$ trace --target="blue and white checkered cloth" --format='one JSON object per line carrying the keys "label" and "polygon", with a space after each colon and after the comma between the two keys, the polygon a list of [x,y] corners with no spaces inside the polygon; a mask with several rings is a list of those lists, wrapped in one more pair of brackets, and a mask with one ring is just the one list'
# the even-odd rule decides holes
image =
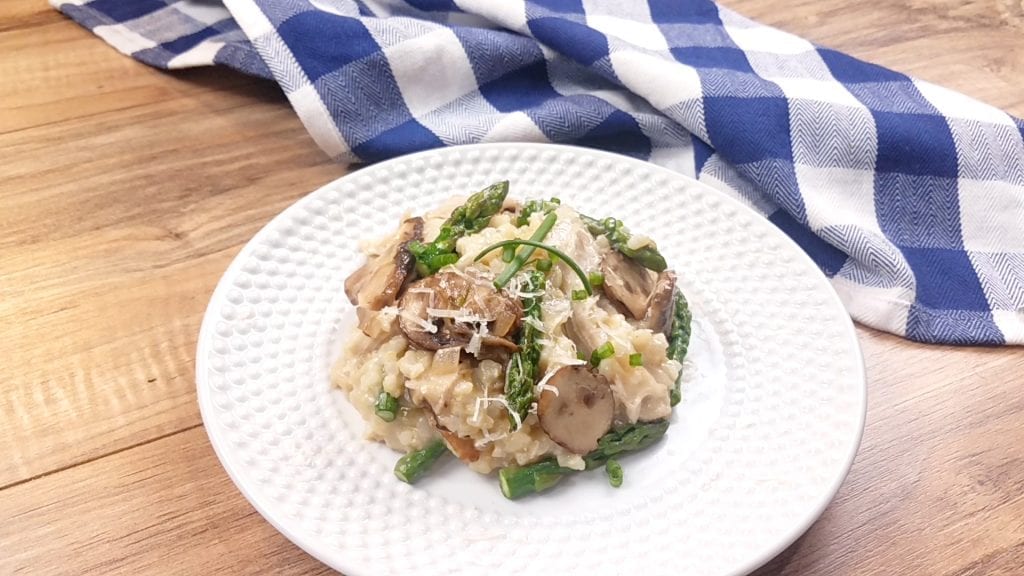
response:
{"label": "blue and white checkered cloth", "polygon": [[52,0],[63,12],[123,52],[151,65],[169,69],[218,64],[278,82],[320,148],[341,161],[374,161],[439,146],[496,141],[562,142],[601,148],[647,160],[697,178],[752,205],[800,244],[824,271],[856,320],[918,341],[966,344],[1024,344],[1024,123],[996,109],[940,87],[856,59],[749,20],[708,0],[226,0],[220,2],[195,0]]}

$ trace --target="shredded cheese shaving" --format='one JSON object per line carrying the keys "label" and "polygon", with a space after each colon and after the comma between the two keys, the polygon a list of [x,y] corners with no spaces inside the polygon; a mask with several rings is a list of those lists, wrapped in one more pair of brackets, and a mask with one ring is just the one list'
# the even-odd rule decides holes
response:
{"label": "shredded cheese shaving", "polygon": [[480,423],[480,413],[481,407],[484,402],[487,398],[486,396],[482,397],[478,397],[475,401],[474,413],[471,419],[473,423],[478,424]]}
{"label": "shredded cheese shaving", "polygon": [[491,319],[473,314],[469,309],[446,309],[432,308],[428,307],[426,310],[429,316],[437,318],[449,318],[461,323],[479,323],[493,321]]}
{"label": "shredded cheese shaving", "polygon": [[477,357],[481,351],[483,339],[479,332],[475,332],[472,336],[468,344],[466,345],[465,350]]}
{"label": "shredded cheese shaving", "polygon": [[529,325],[538,331],[542,333],[546,333],[544,325],[540,320],[532,316],[523,316],[523,322]]}
{"label": "shredded cheese shaving", "polygon": [[516,422],[516,430],[522,428],[522,420],[518,413],[512,410],[511,409],[508,404],[504,397],[496,398],[492,400],[496,401],[505,406],[505,407],[508,412]]}
{"label": "shredded cheese shaving", "polygon": [[383,321],[388,322],[392,320],[400,314],[400,310],[397,306],[391,305],[393,306],[387,306],[383,308],[378,312],[380,317]]}
{"label": "shredded cheese shaving", "polygon": [[408,312],[401,313],[401,317],[416,325],[420,329],[419,331],[427,332],[432,334],[437,333],[438,328],[434,324]]}
{"label": "shredded cheese shaving", "polygon": [[505,289],[509,296],[516,298],[535,298],[543,296],[546,294],[546,290],[530,291],[524,291],[523,284],[526,277],[521,273],[513,277]]}
{"label": "shredded cheese shaving", "polygon": [[466,351],[478,357],[481,350],[484,338],[489,335],[489,329],[486,319],[476,322],[475,331],[466,347]]}
{"label": "shredded cheese shaving", "polygon": [[556,397],[559,396],[559,390],[556,388],[547,384],[538,384],[537,388],[539,393],[546,390],[554,393]]}
{"label": "shredded cheese shaving", "polygon": [[487,270],[483,270],[476,268],[470,268],[463,270],[456,266],[452,266],[447,270],[480,286],[492,286],[491,282],[494,280],[494,274]]}
{"label": "shredded cheese shaving", "polygon": [[538,396],[541,392],[541,391],[548,388],[552,388],[557,395],[558,391],[552,387],[548,386],[547,383],[555,374],[560,367],[552,365],[537,384],[535,387],[535,392]]}
{"label": "shredded cheese shaving", "polygon": [[511,410],[504,396],[500,395],[493,397],[484,396],[476,398],[473,419],[474,423],[480,424],[480,410],[482,406],[485,407],[491,403],[496,403],[502,405],[508,412],[516,422],[516,429],[522,428],[522,420],[518,414]]}

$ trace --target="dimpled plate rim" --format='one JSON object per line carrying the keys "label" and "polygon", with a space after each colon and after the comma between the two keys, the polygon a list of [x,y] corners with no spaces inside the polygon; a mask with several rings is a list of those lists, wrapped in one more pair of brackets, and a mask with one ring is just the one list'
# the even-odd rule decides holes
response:
{"label": "dimpled plate rim", "polygon": [[[719,233],[724,244],[741,247],[745,242],[738,232],[751,233],[772,249],[769,259],[785,270],[772,280],[769,273],[765,282],[800,282],[807,298],[816,299],[817,315],[808,312],[789,325],[789,337],[794,337],[813,320],[825,321],[826,339],[833,347],[823,352],[838,352],[844,367],[840,373],[842,414],[836,417],[843,421],[842,435],[825,447],[815,446],[815,457],[830,460],[826,470],[819,470],[813,481],[814,497],[779,503],[780,509],[790,511],[784,526],[771,525],[766,514],[753,518],[763,522],[769,534],[760,536],[755,546],[717,561],[711,557],[719,551],[699,549],[691,551],[693,555],[680,558],[675,554],[632,556],[633,569],[655,573],[670,572],[737,576],[748,573],[781,552],[800,536],[818,517],[834,496],[852,464],[863,432],[866,403],[866,388],[862,357],[852,323],[828,282],[809,258],[788,237],[740,202],[692,179],[638,160],[595,150],[548,144],[488,144],[439,149],[402,157],[365,168],[338,179],[301,199],[272,220],[243,248],[230,265],[215,290],[203,320],[197,347],[196,371],[198,399],[204,424],[218,458],[237,487],[263,517],[294,543],[324,563],[351,576],[396,572],[389,558],[356,547],[346,548],[342,532],[324,534],[323,525],[327,519],[317,515],[316,505],[311,516],[296,515],[295,508],[311,508],[309,498],[300,507],[287,491],[275,491],[270,473],[257,467],[264,465],[265,449],[261,452],[260,441],[267,440],[265,446],[277,446],[273,431],[252,432],[247,436],[238,429],[247,425],[244,411],[241,419],[234,418],[229,407],[244,405],[247,400],[231,396],[240,388],[227,382],[226,374],[240,374],[225,363],[225,358],[236,358],[249,347],[273,351],[274,342],[267,344],[255,334],[258,347],[247,343],[239,336],[252,330],[233,304],[246,289],[252,289],[252,278],[246,276],[246,267],[260,249],[271,255],[267,242],[276,240],[275,251],[301,250],[298,237],[305,225],[313,226],[305,213],[314,203],[321,212],[331,205],[320,200],[350,182],[390,181],[413,176],[420,179],[423,170],[436,172],[433,177],[446,176],[458,180],[462,170],[485,172],[487,163],[509,164],[506,168],[543,167],[544,161],[558,160],[557,172],[577,170],[576,180],[603,182],[606,195],[610,176],[612,181],[633,178],[630,182],[637,185],[652,178],[664,186],[680,188],[716,211],[709,216],[723,231]],[[780,477],[752,478],[741,473],[733,479],[737,471],[715,454],[706,453],[709,446],[720,447],[732,437],[736,441],[753,439],[749,430],[780,423],[757,413],[758,402],[737,403],[735,408],[727,402],[721,419],[729,421],[730,427],[714,428],[702,447],[705,451],[692,455],[695,464],[687,469],[689,485],[677,484],[681,491],[698,498],[715,492],[717,483],[736,483],[748,493],[761,492],[750,488],[756,486],[776,486],[781,494],[788,482]],[[730,345],[738,357],[728,376],[745,385],[752,361],[765,362],[769,369],[782,370],[777,361],[764,355],[748,354],[748,347],[756,352],[761,345],[752,340],[756,329],[769,326],[753,323],[753,330],[744,322],[732,323],[726,306],[701,286],[702,278],[695,278],[693,286],[683,284],[687,292],[694,291],[697,310],[718,321],[715,336]],[[468,511],[455,510],[450,502],[403,485],[389,488],[389,496],[396,494],[409,499],[410,506],[444,515],[465,513],[476,522],[504,522],[505,527],[523,518],[513,514],[499,515],[474,508]],[[609,500],[610,511],[605,517],[627,518],[638,509],[642,513],[636,530],[645,541],[654,533],[651,522],[670,522],[674,515],[652,515],[652,505],[672,502],[672,493],[632,499],[631,510]],[[608,546],[589,526],[580,539],[571,525],[563,527],[558,520],[539,518],[539,527],[574,544],[570,556],[579,552],[601,554]],[[379,464],[367,461],[364,454],[370,445],[358,438],[343,447],[348,453],[338,457],[350,457],[379,473]],[[561,557],[535,568],[550,568],[563,572],[593,572],[600,564],[576,565],[571,558],[563,566]],[[623,213],[609,209],[609,213],[620,215],[635,230],[647,232],[661,242],[661,229],[655,226],[649,231],[639,224],[637,216],[629,217],[633,207],[619,206]],[[445,556],[468,561],[455,567],[445,566],[439,573],[475,571],[494,564],[478,564],[475,558],[465,559],[450,550]],[[253,389],[253,384],[266,380],[266,376],[250,372],[239,377],[241,387]],[[684,261],[691,256],[670,246],[662,246],[671,261]],[[506,550],[487,544],[487,548],[498,555],[499,566],[509,565],[511,553],[500,556]],[[282,472],[286,475],[300,469],[289,452]],[[681,206],[679,211],[655,209],[679,218],[679,222],[687,223],[687,213]],[[758,389],[739,386],[737,396],[757,397]],[[329,361],[325,347],[318,344],[315,350],[322,366]],[[334,525],[344,527],[354,525],[352,518],[331,518]],[[719,510],[712,510],[716,515],[731,508],[715,494]],[[513,177],[513,196],[535,195],[516,187],[517,179]],[[715,278],[721,280],[751,279],[741,273]],[[823,403],[836,396],[835,389],[815,398]],[[367,505],[348,498],[345,511]],[[542,496],[555,506],[560,495],[555,492]],[[356,499],[364,496],[354,484],[349,485],[335,479],[340,485],[354,489]],[[515,531],[513,526],[508,533],[529,543],[529,536]],[[739,500],[746,497],[730,485],[730,496]],[[624,194],[607,200],[610,207],[629,196]],[[568,204],[591,206],[562,194]],[[686,545],[688,536],[699,536],[694,532],[676,534]],[[279,475],[283,468],[272,462],[267,469]],[[359,525],[377,518],[364,516],[353,521]],[[723,210],[733,222],[723,221],[715,214]],[[752,454],[742,450],[731,455],[741,459]],[[284,240],[278,230],[289,225],[290,231]],[[318,475],[312,485],[322,484],[330,480]],[[736,538],[751,537],[750,530],[737,532]],[[444,194],[473,191],[453,187]],[[404,543],[423,544],[403,533],[406,539]],[[591,516],[582,519],[592,524],[601,517]],[[728,524],[730,516],[710,520]],[[323,329],[310,336],[324,339]],[[837,434],[826,427],[820,430],[824,434]],[[687,511],[679,502],[677,515]],[[705,548],[714,548],[721,543],[710,542]],[[666,216],[652,213],[652,221]],[[675,266],[684,275],[687,266]],[[752,444],[770,442],[763,437]],[[637,546],[640,541],[634,536],[630,542]],[[306,358],[311,363],[316,361],[311,353]],[[297,297],[283,288],[287,297]],[[246,306],[243,294],[239,308]],[[307,491],[311,489],[308,482],[302,485]],[[313,503],[322,502],[313,494]],[[778,458],[767,462],[778,465]],[[750,254],[738,251],[737,257]],[[275,285],[263,290],[273,292]],[[325,406],[307,408],[325,410]],[[331,325],[337,331],[338,321]],[[557,180],[561,176],[548,174]],[[300,282],[300,291],[306,286]]]}

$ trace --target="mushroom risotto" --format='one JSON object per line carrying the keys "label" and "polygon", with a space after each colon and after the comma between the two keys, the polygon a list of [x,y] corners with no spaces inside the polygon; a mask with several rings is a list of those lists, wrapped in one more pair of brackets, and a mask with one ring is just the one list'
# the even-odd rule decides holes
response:
{"label": "mushroom risotto", "polygon": [[508,182],[499,182],[467,198],[454,198],[430,213],[402,220],[396,233],[362,246],[368,260],[345,281],[345,292],[356,309],[358,322],[332,371],[332,379],[366,420],[366,436],[404,453],[394,470],[400,480],[414,483],[439,458],[449,452],[480,474],[497,470],[503,495],[513,499],[549,488],[569,473],[603,467],[615,487],[623,481],[618,456],[650,446],[665,434],[672,408],[680,399],[679,378],[690,335],[690,311],[653,239],[630,233],[616,218],[592,219],[555,199],[518,202],[508,199]]}

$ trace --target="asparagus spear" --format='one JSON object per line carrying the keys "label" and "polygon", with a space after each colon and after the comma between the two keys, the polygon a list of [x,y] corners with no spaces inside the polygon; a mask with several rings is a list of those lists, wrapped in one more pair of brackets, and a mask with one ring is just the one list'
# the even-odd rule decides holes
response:
{"label": "asparagus spear", "polygon": [[666,419],[650,422],[641,422],[613,430],[603,436],[598,442],[598,448],[585,457],[588,470],[603,466],[607,460],[624,453],[642,450],[650,446],[662,437],[669,427],[669,423]]}
{"label": "asparagus spear", "polygon": [[470,196],[464,204],[456,208],[442,226],[436,239],[428,243],[414,241],[409,243],[408,248],[416,260],[416,268],[421,276],[430,276],[445,266],[454,263],[459,259],[455,249],[456,241],[463,237],[478,232],[487,226],[491,217],[500,210],[507,195],[509,186],[508,180],[494,184]]}
{"label": "asparagus spear", "polygon": [[[611,431],[599,440],[598,448],[585,457],[586,469],[590,470],[603,466],[618,455],[641,450],[651,445],[664,435],[669,425],[667,419],[651,422],[639,422],[634,425]],[[564,476],[576,472],[572,469],[560,467],[555,459],[548,459],[527,466],[502,468],[498,473],[502,492],[510,500],[545,490],[553,486]]]}
{"label": "asparagus spear", "polygon": [[448,449],[442,439],[436,439],[422,449],[408,453],[398,460],[394,469],[394,473],[399,480],[411,484],[415,483]]}
{"label": "asparagus spear", "polygon": [[[530,405],[534,400],[534,389],[541,352],[541,346],[538,341],[542,336],[534,325],[526,318],[532,318],[540,322],[541,316],[541,295],[523,298],[523,311],[524,321],[519,340],[519,351],[513,354],[506,369],[505,396],[509,411],[509,416],[513,429],[527,417]],[[545,287],[545,274],[537,269],[528,271],[523,289],[528,293],[537,293]],[[519,417],[512,416],[513,412]]]}
{"label": "asparagus spear", "polygon": [[[681,292],[677,291],[675,298],[672,326],[669,336],[669,346],[667,352],[668,357],[682,363],[687,353],[692,329],[692,315],[686,299]],[[681,386],[682,372],[681,369],[670,395],[670,403],[673,407],[681,401]]]}
{"label": "asparagus spear", "polygon": [[529,494],[538,493],[551,488],[567,475],[568,469],[560,467],[554,459],[546,460],[524,467],[516,467],[504,468],[499,471],[499,481],[502,493],[506,498],[513,500]]}
{"label": "asparagus spear", "polygon": [[609,217],[602,220],[595,219],[581,214],[580,218],[593,236],[605,235],[612,248],[645,267],[656,272],[661,272],[667,268],[667,263],[654,244],[648,244],[639,248],[629,248],[631,234],[622,222],[614,218]]}

